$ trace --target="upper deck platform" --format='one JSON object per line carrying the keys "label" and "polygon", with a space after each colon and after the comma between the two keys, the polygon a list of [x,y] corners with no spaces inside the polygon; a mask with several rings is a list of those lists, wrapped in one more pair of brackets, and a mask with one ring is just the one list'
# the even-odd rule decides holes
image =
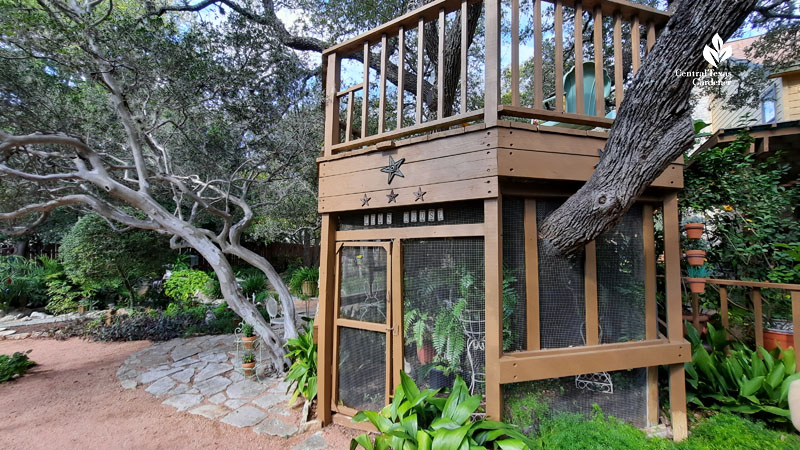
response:
{"label": "upper deck platform", "polygon": [[[320,191],[319,212],[328,212],[387,206],[383,194],[400,194],[388,206],[419,203],[411,193],[438,184],[425,199],[425,203],[497,196],[501,178],[584,181],[590,177],[603,149],[607,132],[622,101],[626,83],[630,83],[670,15],[656,9],[622,0],[566,1],[518,1],[436,0],[363,34],[326,50],[323,56],[326,100],[324,150],[319,162]],[[682,161],[678,161],[652,186],[669,189],[682,188]],[[401,160],[401,177],[381,172],[391,161]],[[362,205],[363,199],[372,197],[372,202]]]}

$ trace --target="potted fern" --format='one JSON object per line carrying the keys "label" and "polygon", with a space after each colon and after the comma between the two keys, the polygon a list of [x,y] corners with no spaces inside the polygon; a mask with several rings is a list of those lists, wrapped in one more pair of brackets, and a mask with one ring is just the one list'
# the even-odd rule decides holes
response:
{"label": "potted fern", "polygon": [[316,267],[301,267],[292,272],[289,284],[290,290],[296,294],[302,295],[305,298],[315,296],[317,292],[317,284],[319,277],[319,269]]}
{"label": "potted fern", "polygon": [[242,336],[241,340],[243,341],[244,348],[249,350],[254,348],[254,344],[257,337],[255,335],[253,326],[247,323],[242,326]]}
{"label": "potted fern", "polygon": [[255,356],[252,352],[248,352],[242,356],[241,365],[245,376],[253,376],[255,372],[255,366],[256,362],[255,360]]}
{"label": "potted fern", "polygon": [[416,346],[418,360],[421,365],[429,364],[433,361],[434,355],[434,348],[430,337],[431,329],[431,323],[428,313],[423,313],[416,309],[409,309],[404,316],[404,334],[408,339],[407,343],[415,342]]}
{"label": "potted fern", "polygon": [[710,271],[706,265],[699,266],[691,266],[687,268],[687,276],[686,281],[692,293],[700,294],[705,292],[706,278],[710,275]]}

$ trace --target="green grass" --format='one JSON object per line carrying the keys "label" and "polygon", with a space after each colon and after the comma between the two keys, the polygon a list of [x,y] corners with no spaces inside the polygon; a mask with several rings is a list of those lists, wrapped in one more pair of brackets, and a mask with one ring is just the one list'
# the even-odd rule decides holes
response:
{"label": "green grass", "polygon": [[606,417],[598,412],[589,421],[580,415],[565,415],[542,421],[540,437],[544,449],[601,450],[612,449],[672,450],[779,450],[800,449],[800,437],[795,433],[787,433],[768,429],[762,423],[756,423],[732,414],[718,414],[701,421],[691,429],[690,438],[681,443],[659,438],[648,438],[643,432],[612,417]]}

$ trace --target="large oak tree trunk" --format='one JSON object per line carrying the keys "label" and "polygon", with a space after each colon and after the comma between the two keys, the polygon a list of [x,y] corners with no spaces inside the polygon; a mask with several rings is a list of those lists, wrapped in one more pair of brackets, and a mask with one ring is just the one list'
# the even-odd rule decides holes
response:
{"label": "large oak tree trunk", "polygon": [[609,135],[604,154],[593,175],[580,189],[542,223],[541,236],[550,250],[571,255],[602,233],[614,227],[645,189],[678,157],[693,143],[693,135],[689,97],[693,86],[691,78],[676,76],[675,71],[703,71],[707,65],[703,57],[703,49],[717,32],[724,39],[729,38],[755,7],[758,0],[681,0],[635,78],[623,101]]}

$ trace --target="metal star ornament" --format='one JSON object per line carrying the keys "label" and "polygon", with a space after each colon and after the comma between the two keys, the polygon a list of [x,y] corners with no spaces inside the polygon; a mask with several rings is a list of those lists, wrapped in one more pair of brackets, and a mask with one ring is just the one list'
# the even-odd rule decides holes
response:
{"label": "metal star ornament", "polygon": [[388,199],[388,203],[396,203],[396,198],[397,198],[399,194],[394,193],[394,190],[392,189],[389,194],[386,195]]}
{"label": "metal star ornament", "polygon": [[394,161],[390,155],[390,161],[388,166],[381,168],[381,172],[388,174],[388,184],[391,184],[395,176],[404,177],[403,173],[400,170],[400,166],[404,163],[405,159],[403,158],[399,159],[398,161]]}
{"label": "metal star ornament", "polygon": [[362,207],[367,206],[369,206],[369,202],[371,199],[372,198],[368,197],[366,193],[365,193],[363,197],[361,199],[362,204],[361,205]]}
{"label": "metal star ornament", "polygon": [[414,192],[415,198],[415,202],[418,201],[424,201],[424,195],[428,192],[423,192],[421,188],[422,187],[419,187],[417,192]]}

